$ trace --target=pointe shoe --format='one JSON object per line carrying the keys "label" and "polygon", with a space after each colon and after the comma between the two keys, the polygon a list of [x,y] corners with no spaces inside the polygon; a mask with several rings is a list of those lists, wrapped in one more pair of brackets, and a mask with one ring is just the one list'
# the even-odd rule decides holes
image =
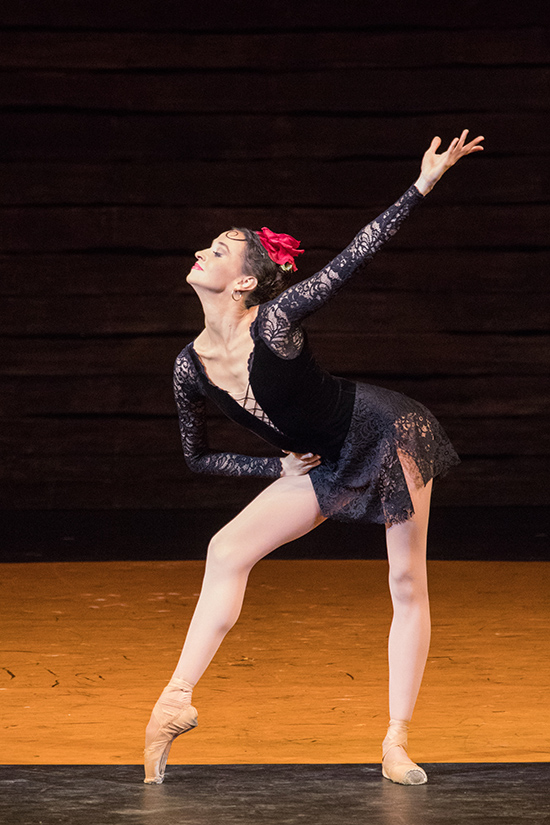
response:
{"label": "pointe shoe", "polygon": [[194,685],[174,675],[166,686],[154,707],[146,732],[146,746],[144,751],[145,775],[145,784],[161,784],[164,779],[166,763],[172,743],[176,737],[191,729],[197,725],[197,711],[191,704],[192,692]]}
{"label": "pointe shoe", "polygon": [[173,742],[179,735],[192,729],[197,726],[197,711],[195,707],[188,705],[162,724],[155,736],[153,742],[144,750],[145,784],[160,784],[164,781],[165,769],[170,749]]}
{"label": "pointe shoe", "polygon": [[409,785],[418,785],[428,783],[427,775],[422,768],[410,760],[406,753],[404,758],[395,753],[393,759],[388,757],[389,752],[396,747],[402,747],[405,751],[407,746],[408,722],[397,720],[390,720],[388,731],[383,743],[382,776],[398,784]]}

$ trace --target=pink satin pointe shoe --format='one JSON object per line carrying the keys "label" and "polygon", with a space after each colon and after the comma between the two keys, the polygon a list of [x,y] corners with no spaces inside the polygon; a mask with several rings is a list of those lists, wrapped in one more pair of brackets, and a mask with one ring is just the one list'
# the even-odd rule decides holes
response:
{"label": "pink satin pointe shoe", "polygon": [[408,740],[408,721],[390,720],[388,731],[383,743],[382,776],[398,784],[409,785],[418,785],[427,783],[428,779],[424,770],[410,759],[406,753],[394,751],[399,747],[406,751]]}
{"label": "pink satin pointe shoe", "polygon": [[[191,690],[187,691],[188,683],[178,679],[172,679],[161,695],[153,710],[146,737],[146,746],[144,752],[145,784],[161,784],[164,780],[166,764],[172,743],[180,735],[192,729],[197,726],[197,709],[184,700],[191,695]],[[159,728],[151,734],[150,728],[156,722]],[[148,736],[152,740],[147,743]]]}

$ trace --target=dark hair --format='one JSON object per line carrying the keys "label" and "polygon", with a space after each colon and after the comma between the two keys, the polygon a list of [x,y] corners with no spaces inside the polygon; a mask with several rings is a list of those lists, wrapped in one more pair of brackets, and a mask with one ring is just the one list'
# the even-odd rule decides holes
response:
{"label": "dark hair", "polygon": [[245,304],[247,308],[261,304],[273,299],[289,286],[292,278],[292,273],[284,269],[270,258],[255,232],[246,228],[232,227],[245,236],[246,244],[243,262],[243,270],[245,274],[255,276],[258,281],[257,287],[245,296]]}

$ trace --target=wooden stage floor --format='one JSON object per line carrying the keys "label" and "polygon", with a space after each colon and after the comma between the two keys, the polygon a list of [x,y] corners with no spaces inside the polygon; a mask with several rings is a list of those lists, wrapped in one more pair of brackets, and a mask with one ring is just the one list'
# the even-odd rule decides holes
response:
{"label": "wooden stage floor", "polygon": [[[243,614],[195,691],[200,727],[175,742],[168,765],[225,765],[378,763],[386,722],[386,642],[391,613],[384,560],[265,560],[252,571]],[[129,766],[141,764],[144,729],[154,702],[173,669],[200,586],[203,561],[160,561],[62,562],[1,565],[2,660],[0,674],[3,726],[1,762],[6,765],[76,765]],[[410,754],[421,763],[540,763],[550,761],[548,630],[550,566],[542,562],[430,561],[429,568],[433,625],[432,649],[410,739]]]}

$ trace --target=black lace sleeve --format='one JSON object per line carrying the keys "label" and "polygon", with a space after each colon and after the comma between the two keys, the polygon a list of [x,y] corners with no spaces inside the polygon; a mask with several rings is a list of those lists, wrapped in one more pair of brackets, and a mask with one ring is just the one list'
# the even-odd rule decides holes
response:
{"label": "black lace sleeve", "polygon": [[300,351],[303,340],[303,333],[298,323],[323,306],[350,278],[370,262],[376,253],[397,231],[399,227],[415,206],[424,199],[415,186],[411,186],[395,203],[362,229],[344,251],[316,274],[290,287],[270,302],[261,306],[258,318],[258,332],[271,349],[284,358],[293,358]]}
{"label": "black lace sleeve", "polygon": [[251,476],[277,478],[281,476],[281,463],[278,457],[254,457],[226,452],[212,452],[208,446],[206,429],[205,398],[201,392],[196,368],[185,349],[177,357],[174,368],[174,391],[179,420],[179,424],[184,455],[188,466],[193,472],[230,476]]}

